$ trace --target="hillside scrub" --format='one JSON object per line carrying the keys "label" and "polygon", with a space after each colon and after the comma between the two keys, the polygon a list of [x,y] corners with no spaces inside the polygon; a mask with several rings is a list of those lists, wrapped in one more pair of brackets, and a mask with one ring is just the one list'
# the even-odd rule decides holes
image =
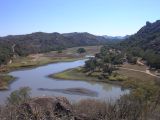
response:
{"label": "hillside scrub", "polygon": [[[29,97],[27,93],[28,89],[22,88],[20,90],[16,90],[17,96],[14,97],[20,98],[24,98],[22,99],[18,99],[21,101],[17,102],[12,102],[6,103],[6,105],[0,107],[0,119],[3,120],[5,119],[10,120],[42,120],[40,119],[47,120],[159,120],[160,118],[159,113],[160,115],[160,103],[159,101],[160,97],[160,93],[158,90],[150,102],[146,100],[139,97],[136,97],[132,95],[125,95],[115,102],[109,102],[97,100],[90,99],[84,100],[82,100],[78,102],[70,103],[66,98],[62,97],[39,97],[33,98]],[[10,97],[12,98],[12,94]]]}

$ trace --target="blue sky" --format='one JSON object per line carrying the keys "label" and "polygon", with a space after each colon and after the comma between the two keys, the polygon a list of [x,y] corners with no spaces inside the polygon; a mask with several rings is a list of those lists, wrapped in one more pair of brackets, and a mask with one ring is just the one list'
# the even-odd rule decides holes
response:
{"label": "blue sky", "polygon": [[138,31],[145,23],[147,21],[153,22],[160,19],[160,0],[0,0],[0,36],[20,34],[24,34],[29,33],[41,31],[42,32],[58,32],[62,33],[75,32],[87,32],[98,35],[122,36],[128,34],[132,34]]}

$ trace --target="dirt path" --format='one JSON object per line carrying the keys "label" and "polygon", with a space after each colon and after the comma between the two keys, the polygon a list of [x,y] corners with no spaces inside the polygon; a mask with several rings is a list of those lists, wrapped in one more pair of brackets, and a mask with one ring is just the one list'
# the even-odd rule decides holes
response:
{"label": "dirt path", "polygon": [[118,68],[123,69],[133,71],[138,72],[145,73],[154,77],[160,78],[159,76],[152,74],[147,68],[146,71],[139,70],[127,68],[121,67]]}
{"label": "dirt path", "polygon": [[137,64],[144,66],[146,65],[144,63],[139,60],[141,59],[138,59],[137,62]]}

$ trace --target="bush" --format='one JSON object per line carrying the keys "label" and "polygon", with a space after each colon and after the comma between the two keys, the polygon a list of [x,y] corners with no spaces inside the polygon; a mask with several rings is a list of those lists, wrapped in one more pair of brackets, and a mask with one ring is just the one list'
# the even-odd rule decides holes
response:
{"label": "bush", "polygon": [[128,54],[127,57],[128,62],[134,64],[138,63],[137,62],[137,57],[132,56],[134,55]]}
{"label": "bush", "polygon": [[62,49],[60,49],[56,51],[58,52],[56,53],[62,53],[63,52]]}
{"label": "bush", "polygon": [[9,99],[7,99],[9,104],[19,104],[23,102],[24,102],[30,98],[30,94],[31,90],[29,87],[23,87],[18,90],[13,91],[8,98]]}
{"label": "bush", "polygon": [[77,53],[81,53],[79,54],[84,53],[87,51],[83,48],[79,48],[77,51]]}

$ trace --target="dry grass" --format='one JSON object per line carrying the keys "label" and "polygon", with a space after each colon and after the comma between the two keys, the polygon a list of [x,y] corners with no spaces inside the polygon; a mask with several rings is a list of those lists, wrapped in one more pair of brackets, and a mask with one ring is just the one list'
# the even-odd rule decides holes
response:
{"label": "dry grass", "polygon": [[154,81],[156,78],[152,76],[145,73],[137,72],[139,71],[135,72],[137,71],[133,71],[122,69],[117,70],[116,72],[129,78],[138,81],[136,80],[141,81],[149,81],[147,82],[151,81]]}
{"label": "dry grass", "polygon": [[144,71],[146,71],[147,66],[145,66],[134,64],[123,64],[122,67],[132,69]]}
{"label": "dry grass", "polygon": [[[149,104],[145,104],[148,102],[141,100],[143,99],[138,99],[133,96],[123,96],[122,98],[115,103],[107,103],[102,101],[92,100],[83,100],[77,103],[73,104],[73,108],[75,109],[76,114],[83,114],[89,116],[90,120],[159,120],[160,118],[159,114],[160,112],[160,108],[159,106],[160,104],[158,103],[155,104],[154,102]],[[155,101],[156,99],[158,100],[160,98],[156,98]]]}
{"label": "dry grass", "polygon": [[91,120],[95,119],[99,120],[97,119],[101,120],[99,119],[104,119],[106,115],[108,107],[109,107],[106,102],[99,101],[91,99],[87,99],[89,100],[81,100],[80,102],[76,103],[73,104],[73,109],[74,109],[76,114],[78,115],[80,114],[84,115],[89,116],[89,117]]}
{"label": "dry grass", "polygon": [[[102,101],[87,99],[89,100],[83,100],[77,103],[73,103],[71,107],[72,107],[73,111],[68,116],[65,112],[65,110],[62,114],[60,110],[55,112],[54,106],[49,106],[49,109],[43,109],[43,107],[42,106],[34,108],[34,111],[25,103],[19,106],[20,105],[9,105],[2,107],[0,107],[0,119],[3,120],[30,120],[28,119],[37,120],[73,120],[123,120],[159,120],[160,118],[160,114],[159,116],[160,110],[160,103],[154,103],[156,102],[148,103],[145,101],[138,99],[133,98],[135,97],[127,96],[123,96],[121,99],[114,103],[109,103]],[[47,104],[49,103],[45,103],[43,104]]]}

